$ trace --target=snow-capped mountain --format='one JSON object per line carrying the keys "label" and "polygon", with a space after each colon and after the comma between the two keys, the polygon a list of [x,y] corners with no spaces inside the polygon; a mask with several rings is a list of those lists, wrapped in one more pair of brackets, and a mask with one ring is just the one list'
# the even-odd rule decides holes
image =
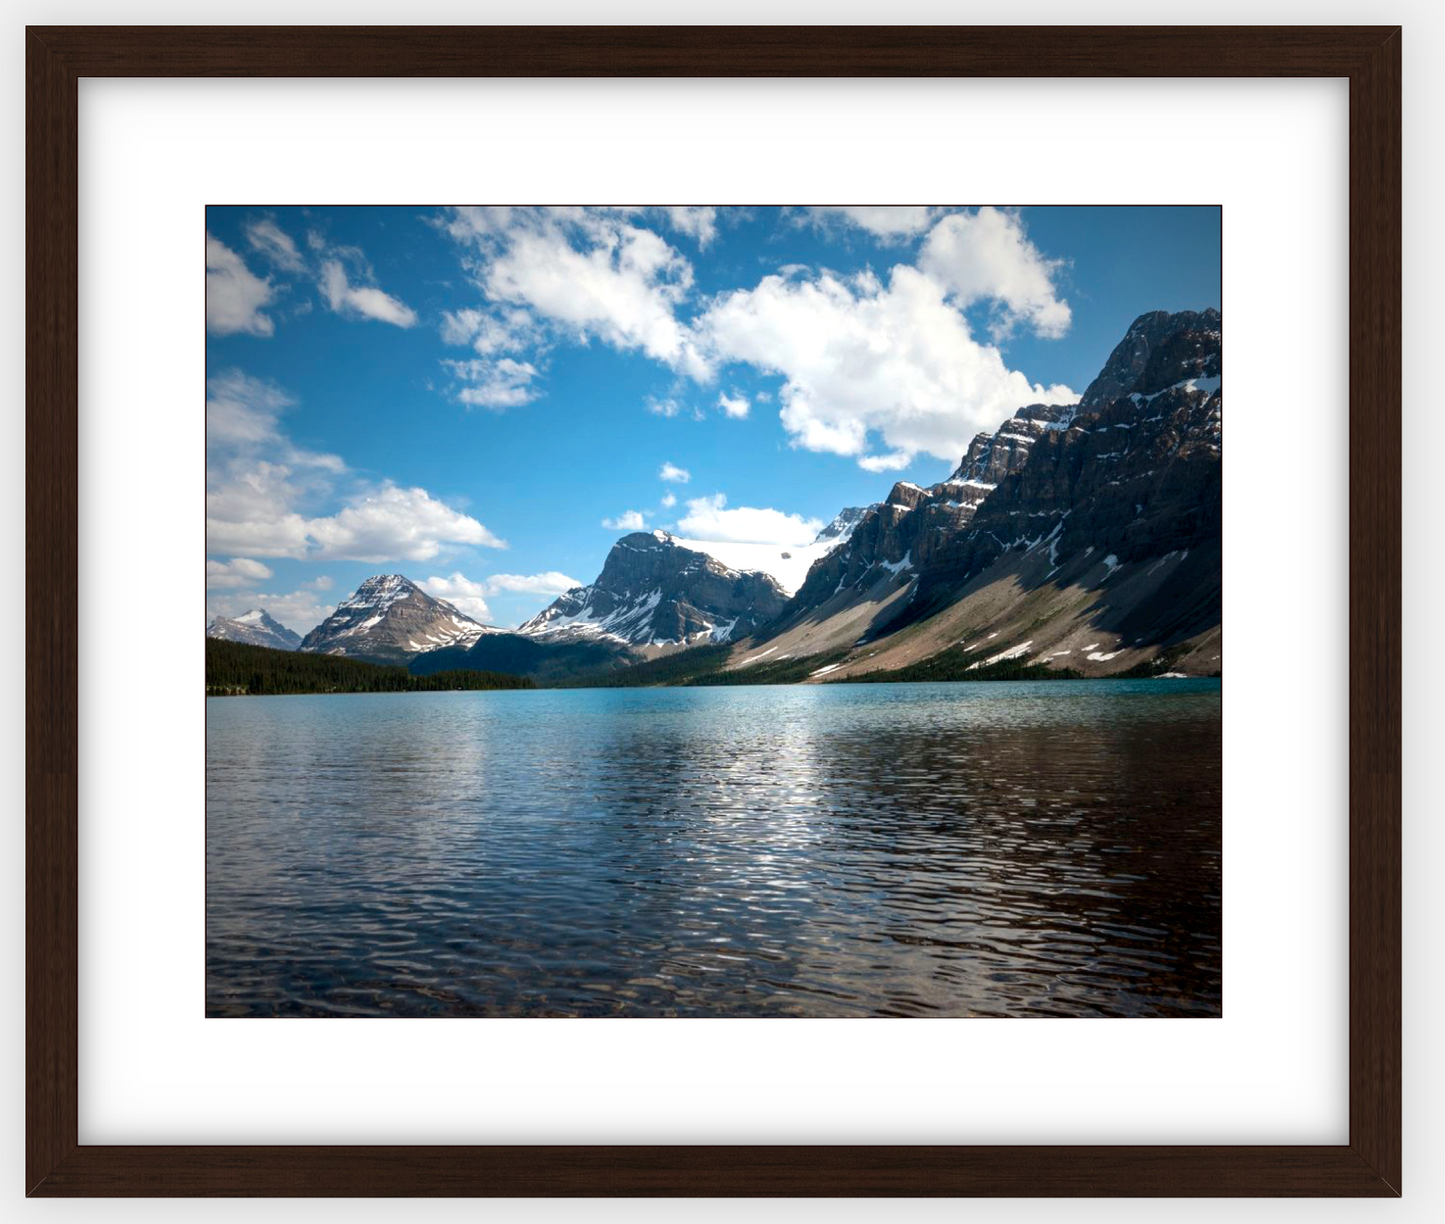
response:
{"label": "snow-capped mountain", "polygon": [[1022,407],[995,432],[977,435],[949,479],[927,489],[900,481],[883,502],[864,511],[844,544],[817,562],[765,639],[786,656],[844,650],[857,653],[858,670],[906,666],[972,637],[1020,652],[1012,655],[1090,671],[1114,671],[1154,657],[1161,648],[1189,647],[1200,670],[1219,670],[1221,502],[1220,435],[1222,402],[1220,313],[1154,312],[1138,317],[1076,405]]}
{"label": "snow-capped mountain", "polygon": [[311,631],[300,644],[301,651],[342,655],[374,661],[405,664],[420,654],[446,647],[469,645],[485,634],[504,632],[478,623],[445,601],[427,594],[405,576],[393,574],[369,577],[327,619]]}
{"label": "snow-capped mountain", "polygon": [[263,609],[252,609],[232,618],[216,617],[205,627],[207,637],[290,651],[298,649],[302,642],[301,636],[279,623]]}
{"label": "snow-capped mountain", "polygon": [[672,647],[730,641],[755,631],[778,614],[788,599],[785,589],[766,572],[737,570],[691,544],[658,531],[633,533],[620,538],[611,550],[597,579],[590,585],[569,590],[517,631],[539,640],[562,641],[589,639],[610,640],[636,647]]}

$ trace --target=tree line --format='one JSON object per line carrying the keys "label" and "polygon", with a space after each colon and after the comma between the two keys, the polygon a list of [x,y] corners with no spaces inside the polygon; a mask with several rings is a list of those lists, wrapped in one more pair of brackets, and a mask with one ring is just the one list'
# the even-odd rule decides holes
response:
{"label": "tree line", "polygon": [[379,665],[333,655],[292,652],[207,637],[206,642],[206,690],[208,695],[288,695],[299,694],[531,689],[537,687],[529,677],[477,670],[452,670],[417,676],[400,667]]}

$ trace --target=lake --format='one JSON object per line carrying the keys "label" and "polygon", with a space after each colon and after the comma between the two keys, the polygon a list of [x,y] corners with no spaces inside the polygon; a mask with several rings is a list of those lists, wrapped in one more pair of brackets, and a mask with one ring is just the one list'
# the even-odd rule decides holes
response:
{"label": "lake", "polygon": [[1172,680],[631,689],[207,698],[207,1015],[223,1016],[1218,1016],[1221,1012],[1221,682]]}

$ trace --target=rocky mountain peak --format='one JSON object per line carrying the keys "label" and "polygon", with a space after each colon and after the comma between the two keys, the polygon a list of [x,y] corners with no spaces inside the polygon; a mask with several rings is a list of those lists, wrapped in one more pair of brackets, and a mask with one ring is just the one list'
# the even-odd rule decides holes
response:
{"label": "rocky mountain peak", "polygon": [[591,585],[572,589],[519,628],[520,634],[564,640],[591,638],[617,641],[638,647],[691,645],[704,640],[721,642],[741,637],[775,617],[788,597],[777,581],[765,572],[734,570],[711,555],[683,545],[666,532],[636,532],[620,538],[612,547],[597,578]]}
{"label": "rocky mountain peak", "polygon": [[884,505],[890,507],[896,507],[908,510],[915,509],[928,495],[924,489],[913,482],[902,481],[896,483],[885,500]]}
{"label": "rocky mountain peak", "polygon": [[301,636],[279,623],[262,608],[248,610],[232,618],[217,617],[207,624],[206,636],[219,639],[285,650],[296,650],[302,642]]}
{"label": "rocky mountain peak", "polygon": [[1212,350],[1215,364],[1211,374],[1217,377],[1221,330],[1221,314],[1212,308],[1201,311],[1176,312],[1156,311],[1139,316],[1110,355],[1099,375],[1090,383],[1079,403],[1079,411],[1095,411],[1131,393],[1150,394],[1172,385],[1193,374],[1210,374],[1204,367]]}
{"label": "rocky mountain peak", "polygon": [[302,651],[333,654],[389,663],[407,663],[417,655],[446,647],[469,645],[485,633],[500,631],[476,622],[449,603],[430,595],[400,573],[370,576],[299,644]]}
{"label": "rocky mountain peak", "polygon": [[415,592],[420,593],[420,587],[399,573],[373,576],[364,580],[352,595],[338,605],[338,609],[360,607],[383,609]]}
{"label": "rocky mountain peak", "polygon": [[1021,408],[995,432],[977,434],[947,483],[973,484],[987,490],[996,487],[1008,474],[1021,468],[1027,461],[1032,448],[1045,433],[1065,430],[1070,426],[1078,410],[1077,405],[1052,405],[1036,404]]}

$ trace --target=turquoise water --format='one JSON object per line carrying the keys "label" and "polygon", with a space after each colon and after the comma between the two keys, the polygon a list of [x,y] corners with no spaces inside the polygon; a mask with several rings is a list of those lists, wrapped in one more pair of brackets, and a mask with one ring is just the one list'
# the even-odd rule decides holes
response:
{"label": "turquoise water", "polygon": [[427,1016],[778,1015],[1187,1016],[1220,1015],[1221,690],[1218,680],[1156,680],[246,697],[207,700],[207,1007],[209,1015]]}

